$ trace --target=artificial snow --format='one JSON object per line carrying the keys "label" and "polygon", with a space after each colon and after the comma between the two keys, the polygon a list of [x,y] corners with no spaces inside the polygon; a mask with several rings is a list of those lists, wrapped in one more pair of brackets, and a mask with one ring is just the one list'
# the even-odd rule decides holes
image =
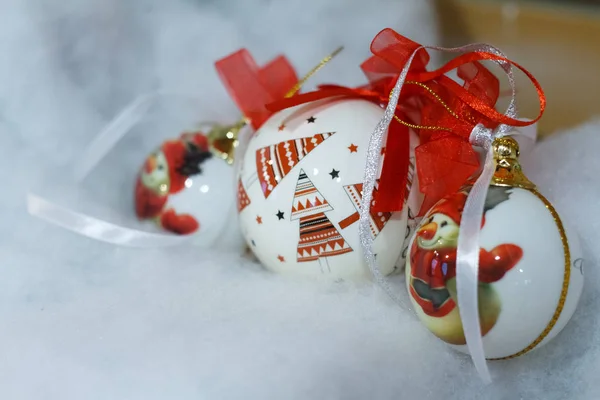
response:
{"label": "artificial snow", "polygon": [[[579,309],[564,331],[551,343],[520,359],[489,364],[495,383],[483,387],[467,357],[453,352],[371,283],[317,283],[275,276],[235,251],[210,251],[197,248],[131,249],[93,241],[29,216],[24,202],[28,189],[53,188],[78,154],[115,113],[139,95],[159,88],[204,97],[201,118],[210,118],[209,107],[221,118],[238,116],[212,68],[213,61],[245,45],[261,63],[284,50],[302,74],[340,43],[348,47],[337,60],[319,73],[319,80],[353,84],[362,80],[356,65],[368,55],[368,43],[376,32],[387,25],[423,43],[435,43],[434,18],[425,2],[349,1],[163,1],[73,0],[63,1],[3,0],[0,5],[0,180],[3,189],[0,234],[0,398],[13,400],[70,399],[487,399],[599,399],[600,335],[596,316],[600,314],[596,246],[600,239],[598,162],[600,120],[540,142],[524,162],[527,174],[579,231],[584,246],[586,282]],[[134,172],[148,149],[167,134],[166,124],[160,133],[149,129],[158,125],[149,120],[116,147],[111,155],[85,182],[84,189],[96,201],[124,213],[130,200]],[[403,295],[402,277],[393,277],[390,283]]]}

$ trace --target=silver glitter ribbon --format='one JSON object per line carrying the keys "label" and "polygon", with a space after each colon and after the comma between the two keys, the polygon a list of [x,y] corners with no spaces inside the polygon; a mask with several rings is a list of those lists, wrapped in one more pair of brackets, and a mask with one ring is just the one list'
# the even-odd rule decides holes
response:
{"label": "silver glitter ribbon", "polygon": [[[475,146],[482,147],[485,151],[485,158],[482,172],[468,195],[460,225],[460,232],[457,250],[457,268],[456,273],[458,306],[468,348],[473,362],[482,380],[486,383],[491,383],[491,378],[486,361],[479,321],[478,303],[479,236],[484,204],[490,182],[494,172],[494,163],[491,147],[494,138],[503,136],[513,129],[509,126],[501,124],[493,131],[478,124],[472,131],[469,141]],[[394,116],[402,88],[411,65],[418,51],[422,49],[429,49],[457,53],[474,52],[484,52],[505,57],[500,50],[487,44],[472,44],[455,48],[445,48],[433,46],[421,46],[413,52],[399,75],[382,118],[376,126],[371,136],[368,149],[363,185],[363,195],[360,208],[359,233],[364,257],[376,281],[401,308],[408,310],[408,305],[396,295],[379,270],[373,251],[373,239],[370,233],[369,218],[373,192],[379,169],[383,139]],[[511,100],[505,115],[515,119],[517,115],[515,100],[516,90],[511,64],[503,60],[494,60],[507,75],[512,92]]]}

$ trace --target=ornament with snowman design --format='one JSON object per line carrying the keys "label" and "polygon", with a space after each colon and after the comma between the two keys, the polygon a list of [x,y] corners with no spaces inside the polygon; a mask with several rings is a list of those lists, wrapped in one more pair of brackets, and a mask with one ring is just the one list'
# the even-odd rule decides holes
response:
{"label": "ornament with snowman design", "polygon": [[[493,142],[497,167],[485,200],[480,237],[478,294],[480,326],[485,354],[488,359],[505,359],[522,355],[548,342],[562,330],[574,313],[583,288],[583,271],[579,266],[582,254],[577,235],[568,227],[551,204],[522,173],[517,159],[519,152],[517,142],[511,138],[501,138]],[[421,221],[412,238],[406,268],[406,282],[412,304],[418,317],[433,334],[462,352],[468,352],[458,305],[456,277],[457,248],[463,209],[472,186],[467,185],[456,193],[445,197],[434,205]]]}
{"label": "ornament with snowman design", "polygon": [[[222,233],[223,229],[235,219],[234,204],[235,188],[227,181],[233,181],[233,170],[223,157],[227,153],[212,151],[216,143],[210,143],[211,134],[205,135],[201,132],[182,133],[179,138],[165,141],[158,149],[147,157],[139,173],[135,188],[135,210],[139,219],[153,221],[158,227],[174,234],[187,235],[201,233],[203,238],[216,238]],[[222,127],[214,127],[215,131]]]}
{"label": "ornament with snowman design", "polygon": [[135,192],[136,215],[141,219],[151,219],[168,231],[180,234],[189,234],[198,230],[199,222],[193,215],[185,213],[181,214],[169,203],[169,197],[184,191],[187,179],[202,172],[201,164],[212,156],[208,149],[208,142],[205,136],[199,132],[192,134],[183,134],[179,139],[165,141],[159,149],[147,157],[137,180]]}

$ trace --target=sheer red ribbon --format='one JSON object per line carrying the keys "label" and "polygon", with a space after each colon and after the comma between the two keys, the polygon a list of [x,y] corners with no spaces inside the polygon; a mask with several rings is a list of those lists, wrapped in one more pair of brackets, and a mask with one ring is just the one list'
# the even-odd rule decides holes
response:
{"label": "sheer red ribbon", "polygon": [[263,67],[259,67],[246,49],[240,49],[234,53],[217,61],[215,67],[229,94],[243,114],[247,118],[254,129],[258,129],[273,113],[264,106],[282,98],[298,83],[298,78],[294,69],[287,59],[283,56],[278,56]]}
{"label": "sheer red ribbon", "polygon": [[[374,203],[371,209],[375,212],[400,211],[403,207],[406,191],[410,158],[410,146],[409,127],[394,121],[389,127],[386,145],[385,156],[381,175],[379,181],[379,188],[383,190],[375,195]],[[320,85],[317,91],[298,95],[293,98],[282,99],[268,105],[268,109],[274,112],[297,105],[333,97],[359,98],[373,102],[379,105],[386,104],[395,81],[392,77],[385,77],[366,86],[351,88],[335,85]],[[414,114],[417,109],[411,104],[410,100],[417,92],[414,87],[402,92],[403,101],[395,113],[397,117],[405,121],[410,121],[409,115]]]}
{"label": "sheer red ribbon", "polygon": [[[479,168],[479,158],[469,142],[470,133],[478,123],[492,129],[502,124],[518,127],[530,125],[540,120],[546,105],[544,93],[534,76],[517,63],[495,54],[479,51],[469,52],[455,58],[436,70],[426,71],[429,55],[420,45],[390,29],[384,29],[373,39],[371,46],[373,56],[366,60],[361,66],[370,83],[357,89],[331,85],[320,85],[317,91],[298,95],[292,98],[278,100],[265,106],[269,111],[274,112],[304,103],[332,97],[360,98],[380,104],[387,104],[390,93],[399,74],[415,51],[415,57],[405,80],[425,84],[429,90],[417,85],[405,84],[402,91],[395,115],[403,121],[426,128],[417,129],[421,143],[416,150],[416,163],[420,191],[426,196],[419,214],[423,213],[441,198],[458,190]],[[409,161],[409,145],[408,128],[394,120],[390,126],[386,144],[386,153],[380,179],[378,196],[371,210],[378,211],[401,211],[404,202]],[[523,72],[535,86],[540,102],[540,114],[532,121],[523,121],[510,118],[496,111],[495,105],[499,95],[499,82],[492,72],[481,64],[481,60],[503,61],[511,64]],[[455,68],[463,81],[461,85],[444,75]]]}

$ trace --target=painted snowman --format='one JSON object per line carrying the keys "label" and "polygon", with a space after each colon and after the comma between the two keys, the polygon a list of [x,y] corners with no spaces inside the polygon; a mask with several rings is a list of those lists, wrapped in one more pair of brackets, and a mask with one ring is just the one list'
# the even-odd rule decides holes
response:
{"label": "painted snowman", "polygon": [[[478,297],[480,325],[485,356],[490,359],[504,359],[520,356],[547,343],[563,329],[575,311],[583,288],[582,253],[577,235],[568,227],[551,204],[522,173],[518,159],[519,151],[518,144],[513,138],[499,138],[494,143],[496,170],[486,196],[480,234]],[[406,268],[406,283],[416,315],[433,334],[462,352],[468,351],[458,306],[456,275],[457,249],[464,206],[472,186],[467,185],[457,192],[442,199],[424,216],[412,238]]]}
{"label": "painted snowman", "polygon": [[223,160],[214,156],[210,149],[207,137],[201,132],[183,133],[179,138],[165,141],[158,149],[147,157],[139,173],[135,188],[135,211],[139,219],[153,221],[158,227],[174,234],[183,235],[197,235],[199,243],[209,244],[223,233],[225,229],[235,222],[234,201],[227,201],[235,196],[235,187],[228,182],[233,181],[233,169]]}

